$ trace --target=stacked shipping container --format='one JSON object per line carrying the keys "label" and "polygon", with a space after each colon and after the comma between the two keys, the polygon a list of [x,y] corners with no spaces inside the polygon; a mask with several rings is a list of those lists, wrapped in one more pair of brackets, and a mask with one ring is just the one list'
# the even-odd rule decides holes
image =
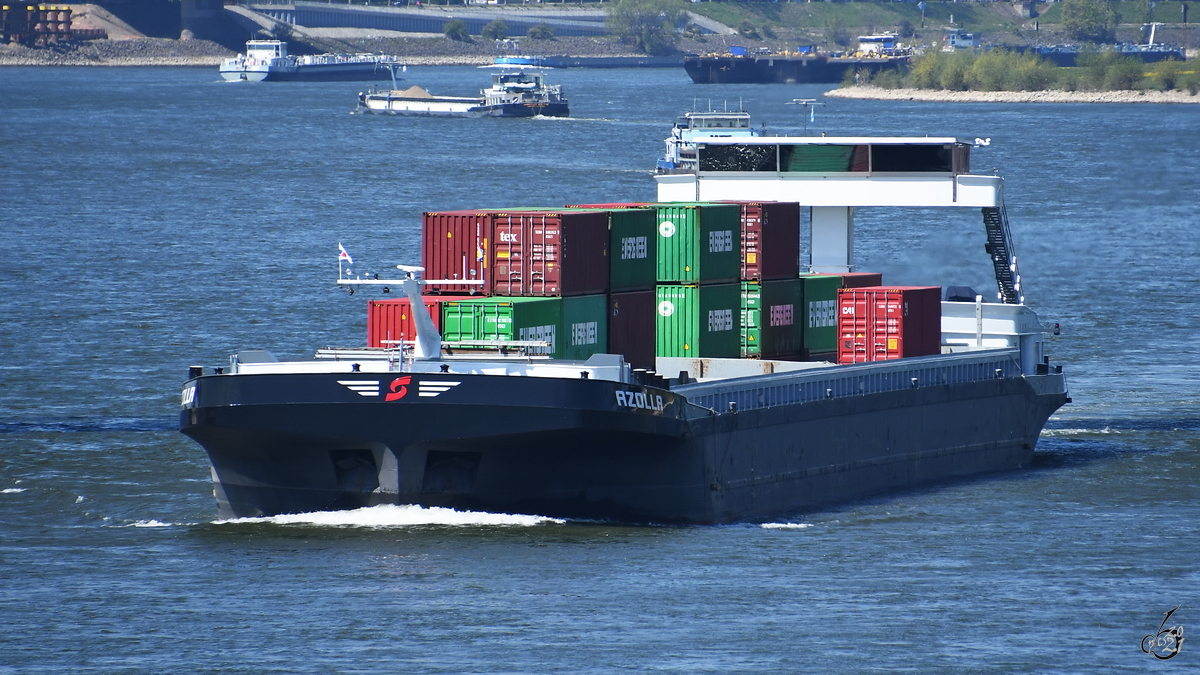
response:
{"label": "stacked shipping container", "polygon": [[804,330],[802,356],[806,360],[817,361],[822,360],[837,361],[838,319],[838,293],[841,288],[881,284],[881,273],[845,273],[840,274],[811,274],[799,275],[802,282],[801,301],[802,311],[801,321]]}
{"label": "stacked shipping container", "polygon": [[[426,304],[445,341],[454,349],[469,349],[471,341],[544,341],[550,346],[529,350],[558,358],[581,359],[603,352],[622,354],[635,368],[656,369],[655,356],[834,360],[842,350],[839,329],[839,293],[844,289],[880,286],[879,274],[799,275],[799,206],[793,203],[725,202],[721,203],[631,203],[582,205],[565,209],[526,208],[425,213],[422,256],[428,282]],[[368,307],[368,346],[383,347],[416,337],[407,300],[373,300]],[[931,339],[940,347],[940,303],[935,292],[936,329],[909,319],[898,322],[903,333],[887,339],[885,319],[883,359],[928,352]],[[852,339],[847,355],[869,350]],[[915,291],[907,299],[911,307],[917,303],[923,296]],[[914,310],[928,322],[929,306]]]}

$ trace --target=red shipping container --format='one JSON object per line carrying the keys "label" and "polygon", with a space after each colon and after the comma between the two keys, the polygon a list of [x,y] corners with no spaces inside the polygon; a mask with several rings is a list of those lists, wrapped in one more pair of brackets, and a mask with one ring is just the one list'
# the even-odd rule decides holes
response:
{"label": "red shipping container", "polygon": [[890,287],[876,286],[870,287],[840,289],[838,295],[838,363],[859,363],[938,354],[941,350],[941,287]]}
{"label": "red shipping container", "polygon": [[657,320],[656,303],[656,290],[647,290],[610,294],[609,299],[608,334],[608,353],[623,355],[626,361],[634,367],[654,371],[656,367],[656,324]]}
{"label": "red shipping container", "polygon": [[[416,337],[416,324],[412,317],[411,306],[408,297],[369,301],[367,308],[367,346],[374,348],[394,348],[399,346],[395,341],[414,341]],[[468,299],[472,296],[433,296],[427,295],[423,298],[435,327],[441,332],[441,303]]]}
{"label": "red shipping container", "polygon": [[[448,212],[428,212],[423,215],[422,242],[422,264],[425,269],[424,278],[428,283],[424,292],[436,294],[490,294],[488,281],[487,258],[488,243],[491,238],[492,215],[486,212],[474,211],[452,211]],[[442,283],[448,281],[460,283]]]}
{"label": "red shipping container", "polygon": [[490,267],[489,294],[508,296],[564,296],[593,295],[607,292],[609,284],[609,245],[608,212],[596,210],[562,211],[520,211],[494,212],[492,223],[492,240],[488,263]]}
{"label": "red shipping container", "polygon": [[741,205],[742,232],[741,237],[741,281],[754,281],[795,278],[799,276],[800,230],[800,205],[793,202],[748,202],[733,200],[726,200],[722,202]]}

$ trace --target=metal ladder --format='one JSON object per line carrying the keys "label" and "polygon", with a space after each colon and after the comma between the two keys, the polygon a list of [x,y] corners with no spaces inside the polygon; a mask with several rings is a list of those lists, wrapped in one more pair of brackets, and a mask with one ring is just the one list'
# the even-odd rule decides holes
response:
{"label": "metal ladder", "polygon": [[981,208],[987,237],[985,248],[992,260],[998,287],[998,299],[1005,304],[1023,304],[1019,274],[1005,207],[1002,202],[999,206]]}

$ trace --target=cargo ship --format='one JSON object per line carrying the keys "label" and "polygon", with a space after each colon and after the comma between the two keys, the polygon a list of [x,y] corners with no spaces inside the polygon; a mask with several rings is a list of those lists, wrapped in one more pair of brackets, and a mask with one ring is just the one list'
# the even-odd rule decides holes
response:
{"label": "cargo ship", "polygon": [[643,67],[680,67],[683,63],[683,56],[610,56],[584,57],[560,55],[518,55],[497,56],[493,62],[493,66],[504,67],[559,68],[620,68]]}
{"label": "cargo ship", "polygon": [[[349,290],[402,290],[404,294],[369,301],[366,346],[318,350],[312,359],[283,362],[265,350],[243,351],[219,366],[193,366],[182,391],[180,429],[208,452],[219,516],[226,518],[403,504],[641,523],[718,523],[760,519],[865,495],[975,474],[1028,467],[1047,417],[1069,400],[1062,367],[1050,363],[1037,314],[1026,306],[1002,199],[1002,177],[969,173],[970,144],[953,138],[907,137],[867,138],[711,137],[698,143],[695,171],[658,174],[656,202],[430,212],[423,215],[421,265],[378,276],[339,265],[337,284]],[[998,281],[995,302],[970,290],[886,285],[881,276],[852,268],[854,209],[935,206],[981,213],[989,261]],[[811,236],[801,247],[801,218]]]}
{"label": "cargo ship", "polygon": [[569,117],[569,103],[558,85],[547,85],[541,73],[522,73],[500,73],[492,75],[492,86],[481,91],[478,97],[435,96],[420,87],[412,87],[406,90],[397,90],[394,83],[392,89],[385,91],[367,91],[359,94],[358,111],[364,113],[417,116],[477,117],[533,117],[539,115],[549,117]]}
{"label": "cargo ship", "polygon": [[792,84],[829,83],[841,83],[849,73],[874,74],[886,70],[897,70],[911,62],[912,50],[896,45],[895,35],[859,36],[859,49],[852,53],[822,53],[814,47],[803,47],[795,52],[774,53],[766,49],[752,52],[742,47],[732,47],[728,53],[685,57],[683,66],[695,84],[784,83]]}
{"label": "cargo ship", "polygon": [[393,77],[395,68],[403,66],[398,57],[379,54],[326,54],[297,56],[288,54],[286,42],[274,40],[251,40],[246,43],[246,53],[224,60],[218,70],[225,81],[347,81],[384,80]]}

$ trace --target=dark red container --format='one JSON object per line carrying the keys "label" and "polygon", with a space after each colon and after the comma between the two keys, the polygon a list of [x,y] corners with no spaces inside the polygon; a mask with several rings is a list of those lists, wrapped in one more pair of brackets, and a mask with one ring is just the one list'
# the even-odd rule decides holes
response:
{"label": "dark red container", "polygon": [[623,355],[626,361],[636,368],[656,370],[655,350],[656,346],[656,290],[649,290],[610,294],[609,299],[608,334],[608,352]]}
{"label": "dark red container", "polygon": [[797,278],[799,274],[800,240],[800,205],[793,202],[749,202],[728,200],[723,203],[733,203],[741,206],[742,233],[741,244],[742,249],[741,280],[754,281]]}
{"label": "dark red container", "polygon": [[870,287],[840,289],[838,293],[838,363],[859,363],[938,354],[941,350],[941,287],[892,287],[876,286]]}
{"label": "dark red container", "polygon": [[[369,301],[367,308],[367,346],[375,348],[386,347],[395,348],[400,346],[395,341],[412,341],[416,339],[416,324],[412,317],[411,305],[407,297]],[[441,303],[468,299],[472,296],[438,296],[426,295],[423,299],[435,327],[441,332]]]}
{"label": "dark red container", "polygon": [[876,286],[882,286],[882,273],[872,273],[862,272],[860,273],[830,273],[808,274],[804,276],[825,277],[840,277],[842,280],[841,288],[854,288]]}
{"label": "dark red container", "polygon": [[559,211],[510,211],[493,213],[491,243],[488,255],[490,294],[508,296],[564,296],[593,295],[607,292],[609,284],[609,249],[608,212],[599,210]]}
{"label": "dark red container", "polygon": [[424,278],[427,282],[424,292],[434,294],[490,294],[489,272],[487,268],[488,252],[493,217],[490,213],[477,211],[451,211],[447,212],[428,212],[423,215],[422,240],[422,264],[425,269]]}
{"label": "dark red container", "polygon": [[857,272],[839,274],[843,280],[843,288],[856,288],[882,285],[882,273],[877,273]]}

